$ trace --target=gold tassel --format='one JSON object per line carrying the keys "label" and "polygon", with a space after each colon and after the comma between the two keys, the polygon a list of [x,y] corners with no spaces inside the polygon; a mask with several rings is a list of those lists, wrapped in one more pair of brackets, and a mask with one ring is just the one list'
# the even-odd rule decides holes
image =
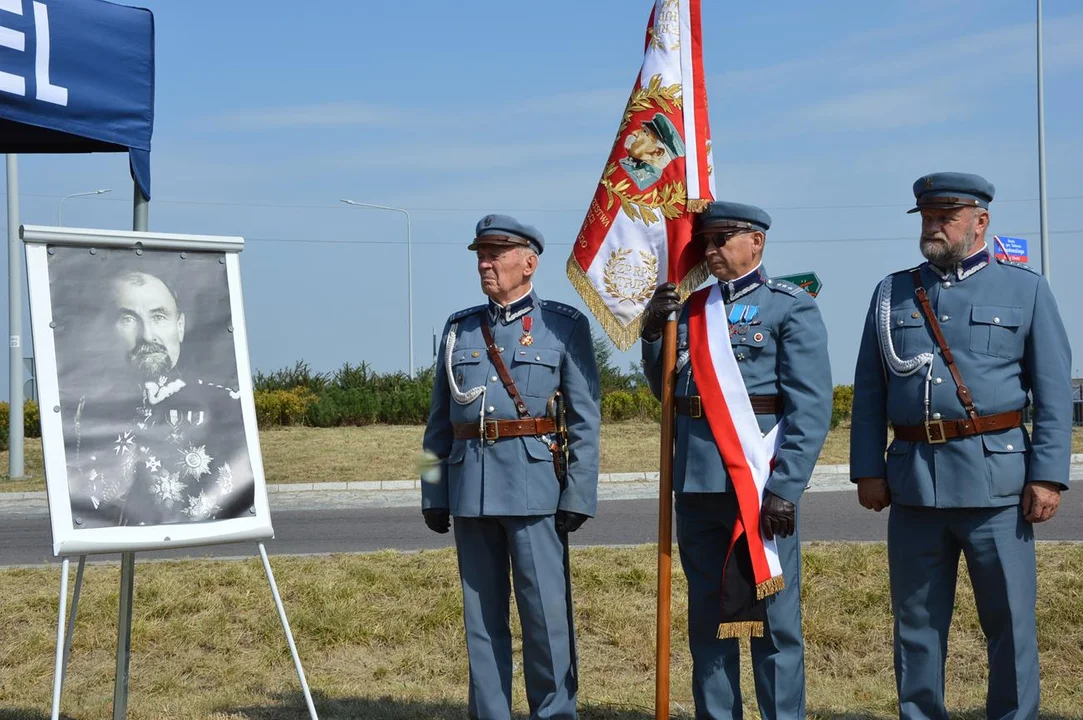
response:
{"label": "gold tassel", "polygon": [[723,623],[718,626],[717,639],[763,637],[764,633],[764,626],[763,622],[757,621],[745,621],[741,622]]}
{"label": "gold tassel", "polygon": [[712,201],[708,199],[689,199],[686,204],[686,210],[689,212],[699,213],[705,211]]}
{"label": "gold tassel", "polygon": [[[612,313],[586,273],[572,254],[568,259],[566,267],[567,277],[616,347],[623,351],[627,350],[639,340],[645,315],[641,313],[637,318],[627,325],[623,325]],[[701,262],[692,269],[677,288],[683,302],[700,285],[705,281],[710,274],[705,262]]]}
{"label": "gold tassel", "polygon": [[757,600],[761,600],[769,596],[782,591],[785,587],[785,583],[784,576],[780,575],[771,578],[761,583],[756,586]]}

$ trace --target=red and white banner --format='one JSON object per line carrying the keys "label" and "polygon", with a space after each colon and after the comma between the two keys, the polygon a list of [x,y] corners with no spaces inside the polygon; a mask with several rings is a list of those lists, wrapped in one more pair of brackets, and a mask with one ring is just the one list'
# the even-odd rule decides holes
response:
{"label": "red and white banner", "polygon": [[732,348],[728,320],[720,285],[716,284],[692,294],[689,309],[689,335],[690,361],[704,412],[738,499],[739,513],[730,548],[745,533],[752,562],[757,598],[761,599],[783,589],[784,581],[775,541],[766,539],[761,533],[760,516],[762,499],[780,436],[780,423],[765,436],[761,432]]}
{"label": "red and white banner", "polygon": [[705,83],[703,76],[700,11],[701,0],[656,0],[648,25],[643,63],[622,119],[615,142],[567,264],[568,277],[615,345],[625,351],[639,338],[644,310],[659,283],[675,282],[685,297],[708,277],[701,252],[691,243],[692,212],[701,210],[715,197]]}

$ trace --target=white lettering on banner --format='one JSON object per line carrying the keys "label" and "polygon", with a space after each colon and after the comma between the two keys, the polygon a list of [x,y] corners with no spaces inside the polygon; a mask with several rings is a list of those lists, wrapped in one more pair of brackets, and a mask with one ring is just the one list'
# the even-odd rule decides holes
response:
{"label": "white lettering on banner", "polygon": [[[49,74],[51,41],[49,31],[48,7],[44,3],[35,1],[33,5],[34,13],[36,51],[35,57],[36,99],[58,105],[66,106],[68,101],[68,88],[51,84]],[[25,78],[11,73],[0,71],[0,91],[21,96],[26,96]],[[9,48],[25,53],[25,33],[0,26],[0,46]],[[0,0],[0,10],[22,16],[22,0]]]}
{"label": "white lettering on banner", "polygon": [[59,105],[66,106],[68,101],[68,92],[66,88],[50,84],[49,76],[50,42],[48,11],[47,5],[36,0],[33,4],[35,21],[35,33],[37,45],[35,64],[37,91],[37,99]]}
{"label": "white lettering on banner", "polygon": [[[25,36],[23,32],[0,26],[0,47],[5,47],[22,52],[25,51]],[[25,96],[25,81],[23,77],[6,72],[0,71],[0,91],[18,95]],[[22,0],[0,0],[0,10],[22,16]]]}

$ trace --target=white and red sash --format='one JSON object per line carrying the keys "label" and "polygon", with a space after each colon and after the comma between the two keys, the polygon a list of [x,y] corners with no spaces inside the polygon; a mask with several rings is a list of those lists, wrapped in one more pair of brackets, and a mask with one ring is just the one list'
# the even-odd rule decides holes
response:
{"label": "white and red sash", "polygon": [[689,300],[689,344],[692,369],[702,401],[702,408],[737,496],[739,512],[730,546],[731,550],[742,534],[746,534],[755,580],[757,598],[761,599],[782,590],[785,584],[775,541],[766,539],[761,532],[760,515],[762,499],[780,437],[781,421],[766,436],[762,435],[731,345],[727,314],[720,286],[715,284],[693,294]]}

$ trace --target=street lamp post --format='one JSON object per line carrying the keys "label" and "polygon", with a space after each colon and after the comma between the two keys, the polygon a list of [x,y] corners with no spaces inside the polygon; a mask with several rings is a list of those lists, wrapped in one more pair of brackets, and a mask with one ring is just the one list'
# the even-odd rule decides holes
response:
{"label": "street lamp post", "polygon": [[58,216],[57,225],[62,227],[62,209],[64,202],[68,199],[75,197],[98,195],[111,192],[111,189],[99,189],[92,191],[82,192],[70,194],[61,199],[58,204]]}
{"label": "street lamp post", "polygon": [[1042,0],[1037,0],[1036,37],[1037,63],[1037,85],[1039,188],[1040,239],[1041,263],[1042,273],[1048,282],[1050,271],[1046,185],[1046,163],[1044,121],[1044,93],[1042,7]]}
{"label": "street lamp post", "polygon": [[412,250],[410,216],[405,209],[353,201],[348,199],[343,199],[339,201],[350,206],[391,211],[402,213],[406,221],[406,256],[407,276],[408,328],[409,377],[413,380],[414,376],[413,297],[412,286]]}

